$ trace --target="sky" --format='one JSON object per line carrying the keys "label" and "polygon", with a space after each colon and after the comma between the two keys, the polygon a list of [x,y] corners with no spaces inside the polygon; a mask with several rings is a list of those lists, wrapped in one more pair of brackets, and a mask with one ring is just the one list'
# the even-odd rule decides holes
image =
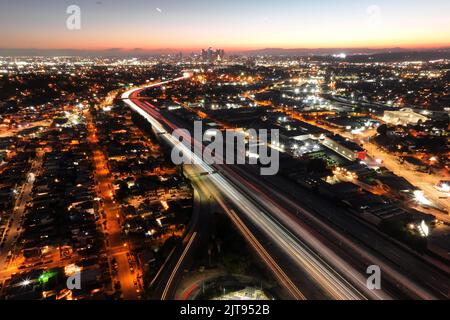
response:
{"label": "sky", "polygon": [[[140,48],[148,50],[168,49],[185,50],[194,50],[211,46],[231,51],[270,48],[340,48],[441,47],[450,45],[450,0],[444,0],[333,0],[317,0],[313,1],[295,0],[80,0],[0,0],[0,48],[74,49],[99,50],[118,48],[129,50]],[[69,16],[66,11],[69,5],[80,6],[81,30],[69,30],[65,24]]]}

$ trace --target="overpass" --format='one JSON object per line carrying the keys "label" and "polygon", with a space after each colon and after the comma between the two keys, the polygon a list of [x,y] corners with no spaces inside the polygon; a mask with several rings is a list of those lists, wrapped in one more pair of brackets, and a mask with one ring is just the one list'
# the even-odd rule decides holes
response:
{"label": "overpass", "polygon": [[[166,81],[131,90],[121,95],[124,102],[148,121],[156,132],[171,146],[177,148],[192,159],[202,171],[208,174],[203,181],[208,184],[214,190],[213,197],[229,216],[236,226],[272,272],[280,283],[294,299],[306,299],[305,295],[284,269],[294,269],[303,270],[323,294],[323,298],[330,299],[356,300],[363,299],[390,299],[389,295],[382,291],[371,291],[367,289],[365,277],[330,252],[326,256],[338,262],[339,268],[332,266],[322,258],[325,248],[318,242],[311,238],[311,234],[305,232],[308,242],[300,239],[275,218],[284,215],[277,206],[265,203],[266,199],[261,198],[246,186],[245,182],[234,176],[228,167],[224,166],[219,168],[207,164],[195,154],[191,152],[190,144],[197,142],[186,139],[183,143],[166,133],[168,129],[174,130],[178,128],[174,123],[164,118],[156,107],[152,105],[147,101],[135,99],[143,90],[173,82],[181,81],[188,78],[184,76],[170,81]],[[273,259],[280,252],[286,257],[282,261]],[[260,236],[254,236],[256,227]],[[269,241],[261,241],[261,236]],[[308,244],[314,243],[313,249]],[[345,277],[340,274],[345,273]],[[269,247],[266,243],[270,243]]]}

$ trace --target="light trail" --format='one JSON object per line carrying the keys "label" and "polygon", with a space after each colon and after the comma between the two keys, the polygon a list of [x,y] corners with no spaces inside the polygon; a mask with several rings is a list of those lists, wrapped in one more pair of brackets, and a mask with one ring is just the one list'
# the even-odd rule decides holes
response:
{"label": "light trail", "polygon": [[[305,296],[292,281],[264,248],[261,244],[239,217],[236,212],[228,207],[220,196],[216,195],[215,199],[217,203],[224,211],[253,248],[259,256],[266,264],[276,277],[290,293],[292,297],[298,300],[306,300]],[[214,190],[213,194],[217,193],[214,186],[206,179],[202,181],[200,180],[195,183],[203,190],[207,189],[211,191]]]}
{"label": "light trail", "polygon": [[197,236],[197,232],[194,232],[185,248],[176,265],[172,272],[161,297],[162,300],[166,300],[173,281],[176,275],[177,274],[181,264],[189,251],[192,244]]}
{"label": "light trail", "polygon": [[[341,276],[328,264],[288,230],[272,217],[277,215],[266,213],[245,196],[239,190],[220,174],[213,174],[218,171],[203,161],[199,156],[192,152],[190,146],[192,143],[189,136],[181,142],[167,133],[166,128],[156,119],[161,119],[161,115],[157,112],[157,108],[147,102],[146,105],[138,105],[133,100],[132,95],[146,89],[172,82],[173,81],[166,81],[145,87],[131,90],[122,95],[123,101],[150,123],[155,131],[160,134],[169,144],[175,147],[186,156],[187,156],[196,164],[209,174],[208,178],[218,190],[221,190],[236,207],[256,226],[267,236],[283,250],[287,257],[293,259],[300,269],[306,270],[319,286],[323,288],[329,295],[335,299],[347,300],[372,299],[389,299],[387,295],[376,293],[365,288],[364,294],[350,283]],[[185,76],[172,80],[179,81],[188,78]],[[277,210],[275,206],[271,205],[268,211]],[[168,124],[173,130],[176,126]],[[283,278],[279,273],[277,276]]]}
{"label": "light trail", "polygon": [[153,278],[153,279],[150,284],[149,287],[152,287],[157,279],[158,279],[161,273],[162,273],[170,259],[174,253],[176,249],[176,247],[172,249],[170,253],[167,257],[164,263],[159,269],[157,273]]}

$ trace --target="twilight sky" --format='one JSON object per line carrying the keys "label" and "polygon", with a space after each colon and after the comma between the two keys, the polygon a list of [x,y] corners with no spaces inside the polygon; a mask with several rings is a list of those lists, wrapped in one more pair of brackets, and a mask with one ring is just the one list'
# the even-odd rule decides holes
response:
{"label": "twilight sky", "polygon": [[[295,0],[81,0],[0,0],[0,48],[24,48],[61,49],[67,48],[97,50],[112,48],[175,49],[191,50],[211,46],[234,50],[274,47],[293,48],[360,47],[437,47],[450,45],[450,0],[317,0],[313,1]],[[81,8],[81,31],[69,31],[66,27],[66,8],[73,3]]]}

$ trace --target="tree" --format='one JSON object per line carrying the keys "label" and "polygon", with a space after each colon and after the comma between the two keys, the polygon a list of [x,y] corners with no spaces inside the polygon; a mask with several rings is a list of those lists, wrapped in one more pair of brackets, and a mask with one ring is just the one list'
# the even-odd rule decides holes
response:
{"label": "tree", "polygon": [[308,162],[307,167],[308,172],[316,172],[320,173],[321,172],[325,172],[327,169],[327,163],[325,160],[321,159],[312,159]]}
{"label": "tree", "polygon": [[126,200],[131,194],[130,190],[125,182],[121,181],[120,181],[119,185],[119,189],[116,193],[116,197],[119,202],[122,202]]}
{"label": "tree", "polygon": [[377,128],[377,133],[382,136],[386,136],[388,131],[388,126],[385,124],[381,125]]}

